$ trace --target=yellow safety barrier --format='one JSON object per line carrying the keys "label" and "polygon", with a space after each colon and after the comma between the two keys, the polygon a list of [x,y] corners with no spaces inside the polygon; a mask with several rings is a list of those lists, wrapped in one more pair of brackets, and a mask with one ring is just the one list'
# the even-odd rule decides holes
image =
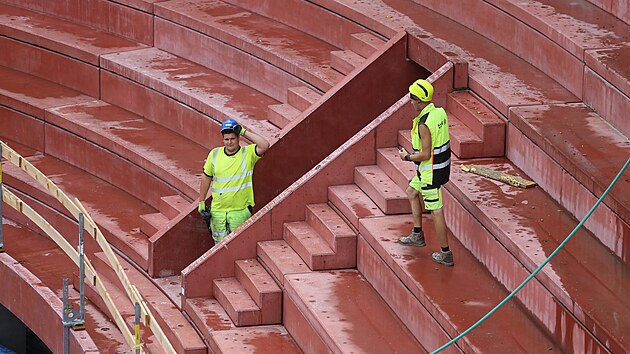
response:
{"label": "yellow safety barrier", "polygon": [[[85,219],[84,228],[97,242],[115,271],[124,289],[132,303],[138,303],[140,307],[141,321],[144,325],[149,327],[166,353],[176,353],[172,345],[157,322],[153,320],[153,315],[136,287],[131,283],[113,250],[100,230],[80,201],[76,198],[72,200],[46,176],[28,161],[3,142],[0,142],[3,157],[21,169],[34,179],[52,195],[78,220],[79,214],[83,214]],[[57,243],[64,252],[78,265],[79,261],[79,254],[45,219],[3,186],[3,200],[17,210],[32,220]],[[86,257],[86,276],[97,289],[112,314],[117,325],[131,348],[137,348],[137,339],[126,324],[120,313],[113,303],[110,295]],[[0,163],[0,183],[2,173]]]}

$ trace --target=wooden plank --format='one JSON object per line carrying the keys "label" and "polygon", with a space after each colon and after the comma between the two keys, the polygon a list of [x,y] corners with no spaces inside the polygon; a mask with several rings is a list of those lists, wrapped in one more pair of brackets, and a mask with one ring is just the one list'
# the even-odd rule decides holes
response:
{"label": "wooden plank", "polygon": [[515,176],[507,174],[503,172],[495,171],[488,168],[475,165],[460,165],[460,167],[463,171],[472,173],[503,182],[510,185],[517,187],[524,188],[529,188],[537,185],[535,182],[525,179],[519,176]]}

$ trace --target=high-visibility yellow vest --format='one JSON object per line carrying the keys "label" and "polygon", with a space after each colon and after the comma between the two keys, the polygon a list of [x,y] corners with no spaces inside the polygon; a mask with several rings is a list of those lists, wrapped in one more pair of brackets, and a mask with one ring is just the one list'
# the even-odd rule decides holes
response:
{"label": "high-visibility yellow vest", "polygon": [[427,185],[422,189],[429,189],[436,188],[448,182],[450,175],[450,159],[451,155],[448,119],[444,109],[435,107],[432,102],[422,110],[418,116],[414,118],[411,132],[412,144],[414,152],[422,151],[422,145],[418,128],[420,124],[425,124],[431,133],[432,150],[430,158],[419,163],[416,162],[416,169],[419,177],[423,185]]}
{"label": "high-visibility yellow vest", "polygon": [[252,144],[241,148],[234,155],[226,155],[224,147],[218,147],[211,150],[204,165],[204,173],[213,179],[212,184],[212,196],[211,211],[226,211],[241,210],[254,205],[254,196],[252,179],[254,166],[261,157],[256,152],[256,145]]}

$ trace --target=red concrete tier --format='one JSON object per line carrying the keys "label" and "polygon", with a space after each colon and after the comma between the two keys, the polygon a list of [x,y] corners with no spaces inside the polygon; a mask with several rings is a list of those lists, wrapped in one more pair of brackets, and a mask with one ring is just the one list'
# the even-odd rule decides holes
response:
{"label": "red concrete tier", "polygon": [[312,204],[306,205],[306,221],[328,246],[333,250],[335,255],[332,259],[328,260],[328,269],[353,268],[356,266],[356,232],[351,228],[337,211],[328,204]]}
{"label": "red concrete tier", "polygon": [[[155,209],[118,188],[94,176],[67,163],[50,156],[38,154],[28,158],[30,162],[63,190],[71,198],[77,197],[86,208],[107,239],[113,246],[122,251],[136,263],[146,269],[148,256],[148,238],[139,231],[140,220],[139,215],[155,212]],[[47,204],[56,208],[60,212],[64,213],[65,209],[55,203],[48,193],[22,171],[10,165],[3,172],[3,182],[39,200],[44,200]]]}
{"label": "red concrete tier", "polygon": [[[316,0],[315,2],[388,37],[392,37],[399,31],[411,27],[416,27],[412,35],[421,41],[443,52],[447,57],[468,61],[469,87],[504,116],[508,117],[508,107],[519,105],[529,105],[537,103],[559,103],[580,101],[573,94],[542,71],[521,58],[474,31],[427,8],[406,0],[390,0],[385,4],[370,2],[356,2],[337,0]],[[420,65],[425,65],[421,57],[416,58],[410,54],[410,58],[417,61]],[[416,48],[409,48],[409,53],[416,53]]]}
{"label": "red concrete tier", "polygon": [[99,69],[93,65],[38,47],[4,37],[0,37],[0,45],[3,49],[0,53],[0,66],[10,67],[11,69],[20,71],[61,85],[73,89],[90,96],[99,97]]}
{"label": "red concrete tier", "polygon": [[346,50],[344,51],[332,51],[330,54],[330,59],[332,68],[340,72],[345,75],[348,75],[365,61],[365,58],[350,50]]}
{"label": "red concrete tier", "polygon": [[238,48],[234,47],[214,38],[156,16],[155,21],[155,47],[196,63],[212,70],[219,72],[228,77],[265,94],[280,102],[286,102],[288,87],[307,85],[305,81],[282,69],[264,61]]}
{"label": "red concrete tier", "polygon": [[328,186],[328,199],[343,215],[351,224],[357,230],[359,226],[358,221],[362,218],[385,216],[381,210],[364,191],[355,184],[349,184],[347,185]]}
{"label": "red concrete tier", "polygon": [[55,0],[51,1],[43,0],[1,0],[1,2],[29,9],[67,20],[71,22],[87,26],[107,32],[138,42],[148,45],[153,45],[153,19],[151,15],[126,6],[122,6],[114,1],[106,0]]}
{"label": "red concrete tier", "polygon": [[261,262],[280,285],[284,289],[284,277],[288,274],[311,272],[309,268],[296,252],[283,240],[276,240],[274,241],[265,241],[257,243],[257,255]]}
{"label": "red concrete tier", "polygon": [[202,335],[206,342],[210,343],[210,339],[214,331],[223,331],[235,328],[233,323],[222,306],[213,298],[190,298],[186,299],[184,310],[188,316]]}
{"label": "red concrete tier", "polygon": [[157,233],[160,230],[168,226],[170,219],[160,212],[154,213],[140,215],[140,231],[146,235],[150,237]]}
{"label": "red concrete tier", "polygon": [[[535,314],[559,338],[564,338],[567,333],[557,333],[559,324],[553,325],[553,321],[566,316],[574,316],[588,331],[613,352],[626,352],[630,344],[626,335],[630,319],[630,312],[623,289],[630,286],[630,268],[616,257],[587,230],[582,228],[536,277],[563,306],[555,316],[546,310],[535,310]],[[459,168],[460,161],[456,161],[452,169],[451,182],[445,187],[486,230],[530,272],[543,262],[572,231],[578,223],[567,211],[540,188],[521,189],[472,174],[467,174]],[[511,174],[524,175],[505,159],[491,160],[472,160],[476,164]],[[581,351],[590,345],[587,335],[580,335],[581,340],[574,343],[567,341],[575,351]],[[471,232],[472,226],[467,224],[456,229],[463,231],[458,237],[465,239],[478,237],[477,233]],[[540,309],[546,298],[532,299],[531,308]],[[511,289],[523,279],[512,279],[507,287]],[[495,252],[482,255],[485,259],[492,258]]]}
{"label": "red concrete tier", "polygon": [[[19,318],[53,351],[63,352],[62,329],[62,301],[60,297],[62,293],[62,278],[66,277],[72,283],[72,273],[78,273],[78,267],[51,241],[32,230],[9,219],[7,213],[11,208],[5,205],[2,223],[5,253],[0,254],[0,274],[4,284],[0,297],[0,303],[11,311]],[[70,348],[71,352],[104,351],[125,351],[129,349],[117,327],[107,319],[90,301],[86,301],[85,331],[70,331]],[[79,309],[79,292],[70,285],[68,289],[69,300],[75,309]]]}
{"label": "red concrete tier", "polygon": [[165,277],[159,278],[152,278],[152,280],[178,308],[182,311],[181,298],[181,275],[176,275],[174,276]]}
{"label": "red concrete tier", "polygon": [[[297,321],[285,321],[285,326],[296,342],[303,348],[308,348],[308,343],[314,340],[320,340],[329,352],[418,353],[426,351],[415,339],[405,326],[392,311],[383,299],[358,271],[334,271],[287,275],[285,283],[285,303],[289,302],[295,307],[297,316],[301,316],[312,329],[302,328]],[[309,336],[320,337],[314,339]]]}
{"label": "red concrete tier", "polygon": [[[199,354],[206,353],[206,346],[190,322],[184,316],[177,306],[173,304],[165,293],[149,278],[147,274],[141,271],[120,257],[118,259],[129,280],[139,291],[151,311],[153,315],[152,320],[156,320],[170,342],[178,353]],[[99,275],[106,278],[120,290],[123,291],[124,295],[128,301],[121,284],[114,270],[111,266],[104,253],[96,253],[91,261]]]}
{"label": "red concrete tier", "polygon": [[0,4],[0,34],[15,39],[37,46],[45,48],[98,66],[100,55],[145,47],[142,44],[96,29],[45,14],[3,4]]}
{"label": "red concrete tier", "polygon": [[305,111],[314,104],[321,98],[321,94],[305,86],[298,87],[293,87],[288,89],[287,103],[301,111]]}
{"label": "red concrete tier", "polygon": [[[119,75],[145,86],[134,89],[136,95],[151,95],[151,93],[143,93],[142,89],[160,93],[210,116],[219,121],[229,118],[235,119],[248,128],[270,139],[279,129],[267,121],[267,106],[279,103],[277,101],[224,75],[184,59],[155,48],[151,48],[105,56],[100,59],[102,67],[118,75],[104,74],[101,88],[104,100],[146,117],[163,115],[158,112],[147,112],[146,105],[138,106],[137,102],[128,102],[128,97],[117,97],[126,93],[120,86],[129,84],[120,80]],[[220,133],[216,131],[217,123],[207,118],[203,121],[197,117],[198,124],[185,131],[180,128],[174,130],[184,135],[187,131],[206,130],[205,141],[213,133],[218,142],[214,146],[220,144]],[[175,116],[182,120],[188,116],[176,111]],[[192,123],[176,120],[177,126]],[[199,138],[190,140],[200,143]],[[185,109],[181,106],[180,111]]]}
{"label": "red concrete tier", "polygon": [[373,54],[381,47],[385,44],[385,40],[370,33],[365,32],[361,33],[356,33],[351,35],[350,50],[359,55],[365,58],[369,57]]}
{"label": "red concrete tier", "polygon": [[284,224],[284,239],[306,263],[311,270],[335,269],[340,267],[334,265],[335,253],[322,237],[306,222],[293,222]]}
{"label": "red concrete tier", "polygon": [[302,351],[283,326],[257,326],[257,327],[233,329],[213,332],[210,337],[209,342],[210,349],[217,354],[246,353],[271,353],[294,354],[301,354]]}
{"label": "red concrete tier", "polygon": [[158,178],[173,186],[192,200],[198,197],[199,178],[208,150],[185,137],[137,115],[101,101],[94,101],[86,103],[55,108],[48,110],[46,116],[46,121],[76,134],[132,162]]}
{"label": "red concrete tier", "polygon": [[156,15],[184,26],[188,27],[233,46],[289,72],[322,91],[326,91],[342,79],[343,75],[332,69],[328,53],[339,49],[324,41],[277,21],[223,1],[215,0],[198,1],[194,0],[174,0],[156,4],[155,10]]}
{"label": "red concrete tier", "polygon": [[[510,121],[523,135],[516,131],[510,133],[511,142],[508,146],[508,157],[534,179],[557,201],[578,218],[583,217],[594,202],[608,186],[630,155],[630,140],[613,128],[596,113],[583,104],[572,104],[515,108],[511,112]],[[604,244],[630,265],[630,228],[627,223],[630,218],[630,182],[625,178],[621,178],[602,205],[600,213],[609,208],[608,216],[596,215],[591,223],[586,225]],[[568,179],[576,179],[578,187],[575,182],[569,183]]]}
{"label": "red concrete tier", "polygon": [[[589,68],[585,68],[584,73],[584,94],[583,99],[584,103],[595,110],[604,119],[626,136],[630,136],[630,121],[625,117],[630,107],[630,96],[623,93]],[[630,56],[626,55],[623,65],[629,66],[630,60]],[[630,72],[627,72],[625,77],[630,79]]]}
{"label": "red concrete tier", "polygon": [[11,108],[37,118],[44,119],[44,111],[49,108],[65,105],[86,102],[93,100],[93,98],[71,89],[52,82],[5,67],[0,67],[0,76],[4,79],[0,81],[0,104]]}
{"label": "red concrete tier", "polygon": [[[630,96],[630,72],[628,68],[628,63],[630,60],[630,47],[620,47],[618,48],[613,48],[589,50],[585,52],[584,60],[589,69],[602,77],[606,81],[623,93],[626,96]],[[586,87],[584,98],[588,97],[587,93],[589,93]]]}
{"label": "red concrete tier", "polygon": [[[408,318],[405,297],[415,297],[444,330],[452,337],[462,332],[484,315],[509,294],[493,277],[482,264],[478,262],[468,250],[451,237],[449,244],[454,255],[455,267],[449,268],[435,264],[431,259],[431,252],[439,249],[431,219],[427,216],[424,217],[423,226],[428,247],[422,248],[402,245],[396,242],[399,237],[407,235],[414,225],[410,215],[360,219],[360,233],[371,249],[364,250],[359,254],[372,257],[369,253],[375,252],[377,259],[359,261],[361,270],[366,266],[373,277],[369,282],[381,284],[377,291],[385,293],[394,311]],[[499,311],[476,330],[471,332],[457,343],[464,352],[511,352],[520,348],[530,352],[561,351],[546,335],[536,322],[529,318],[527,312],[518,305],[512,304]],[[393,272],[400,281],[385,282],[379,277],[388,272]],[[422,333],[415,332],[416,337],[422,338]],[[414,323],[405,323],[411,327],[416,327]],[[376,262],[380,258],[384,263]]]}
{"label": "red concrete tier", "polygon": [[263,16],[273,19],[279,22],[298,29],[302,31],[342,49],[349,49],[352,34],[364,32],[367,30],[362,25],[330,11],[325,7],[319,6],[314,3],[306,3],[300,0],[286,0],[282,2],[278,2],[271,0],[225,0],[227,2]]}
{"label": "red concrete tier", "polygon": [[213,292],[214,296],[221,305],[226,311],[236,326],[253,326],[261,324],[261,311],[241,283],[235,278],[219,278],[213,280]]}
{"label": "red concrete tier", "polygon": [[400,187],[376,164],[371,166],[360,166],[355,168],[354,179],[355,184],[378,206],[383,213],[387,215],[396,214],[406,214],[411,213],[409,201],[406,192]]}
{"label": "red concrete tier", "polygon": [[177,195],[162,197],[160,202],[159,207],[160,212],[170,219],[174,218],[181,213],[185,211],[190,204],[190,202],[182,197]]}
{"label": "red concrete tier", "polygon": [[283,128],[290,124],[292,121],[296,120],[301,113],[301,111],[289,104],[280,104],[278,105],[272,105],[268,106],[268,120],[275,125],[281,128]]}
{"label": "red concrete tier", "polygon": [[44,128],[44,122],[41,120],[6,107],[0,105],[0,125],[2,128],[0,135],[3,141],[22,156],[27,157],[45,149]]}
{"label": "red concrete tier", "polygon": [[261,324],[277,324],[282,322],[282,291],[264,267],[255,259],[248,260],[240,260],[235,262],[235,272],[236,278],[244,287],[255,303],[261,310]]}
{"label": "red concrete tier", "polygon": [[152,13],[154,12],[154,4],[164,0],[109,0],[117,3],[122,4],[132,8],[134,8],[151,14]]}

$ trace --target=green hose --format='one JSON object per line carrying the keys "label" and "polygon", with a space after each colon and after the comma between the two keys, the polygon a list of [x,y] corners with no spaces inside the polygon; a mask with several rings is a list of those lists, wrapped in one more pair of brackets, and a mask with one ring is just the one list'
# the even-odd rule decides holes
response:
{"label": "green hose", "polygon": [[473,325],[463,332],[431,353],[432,354],[438,353],[451,345],[463,337],[483,322],[500,308],[518,292],[532,279],[538,274],[541,270],[565,245],[583,225],[596,209],[619,179],[630,163],[630,158],[629,158],[605,191],[581,221],[560,245],[551,253],[547,259],[502,301]]}

